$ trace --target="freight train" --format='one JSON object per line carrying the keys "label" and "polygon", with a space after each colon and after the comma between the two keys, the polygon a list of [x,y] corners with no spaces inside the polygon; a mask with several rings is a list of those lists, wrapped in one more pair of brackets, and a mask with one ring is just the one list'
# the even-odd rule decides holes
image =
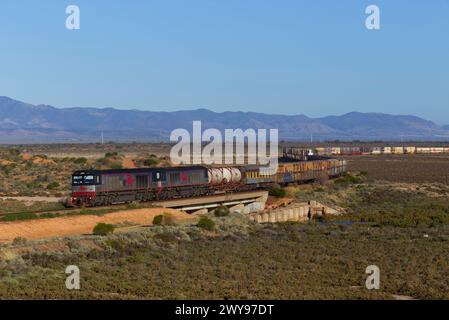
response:
{"label": "freight train", "polygon": [[300,154],[305,153],[327,156],[333,156],[364,155],[378,155],[383,154],[387,155],[394,154],[436,154],[449,153],[449,147],[428,147],[406,146],[387,146],[369,147],[365,146],[361,147],[355,146],[357,147],[316,147],[311,149],[294,147],[284,148],[284,154],[290,157],[296,157]]}
{"label": "freight train", "polygon": [[93,170],[77,171],[72,174],[72,204],[76,206],[99,206],[120,203],[139,202],[183,198],[203,196],[224,193],[268,189],[277,184],[282,185],[290,183],[302,183],[326,177],[336,177],[346,172],[346,161],[322,157],[316,157],[305,161],[295,161],[284,158],[278,165],[278,171],[274,174],[265,174],[259,170],[261,166],[255,165],[232,166],[226,167],[190,166],[127,169]]}

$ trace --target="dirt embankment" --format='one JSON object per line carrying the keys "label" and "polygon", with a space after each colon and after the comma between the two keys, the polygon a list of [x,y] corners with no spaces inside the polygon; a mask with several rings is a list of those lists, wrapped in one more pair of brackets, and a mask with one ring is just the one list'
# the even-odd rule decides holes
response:
{"label": "dirt embankment", "polygon": [[92,215],[72,216],[68,216],[55,218],[10,222],[0,222],[0,242],[9,242],[18,237],[22,237],[28,239],[40,239],[75,235],[90,234],[97,223],[102,222],[112,224],[118,224],[127,222],[140,225],[151,225],[154,217],[161,214],[169,214],[175,222],[183,222],[194,221],[198,218],[181,211],[167,208],[146,208],[144,209],[137,209],[121,211],[108,214],[101,216]]}

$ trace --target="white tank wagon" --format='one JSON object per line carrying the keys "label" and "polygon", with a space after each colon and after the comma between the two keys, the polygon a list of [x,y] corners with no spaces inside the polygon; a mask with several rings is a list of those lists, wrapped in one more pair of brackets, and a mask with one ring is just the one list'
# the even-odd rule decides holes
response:
{"label": "white tank wagon", "polygon": [[208,175],[209,183],[213,185],[219,185],[234,184],[242,182],[242,173],[239,168],[231,167],[215,167],[208,169]]}

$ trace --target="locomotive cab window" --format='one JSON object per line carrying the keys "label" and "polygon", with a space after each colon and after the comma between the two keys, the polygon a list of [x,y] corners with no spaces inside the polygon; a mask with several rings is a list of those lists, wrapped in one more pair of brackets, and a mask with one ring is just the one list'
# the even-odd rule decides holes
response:
{"label": "locomotive cab window", "polygon": [[72,177],[72,185],[76,186],[77,185],[91,185],[100,184],[100,176],[90,175],[75,175],[73,176]]}
{"label": "locomotive cab window", "polygon": [[83,183],[83,176],[73,176],[72,179],[72,184],[75,185],[79,185]]}
{"label": "locomotive cab window", "polygon": [[87,175],[85,176],[84,177],[84,184],[94,184],[95,182],[94,176],[92,175]]}

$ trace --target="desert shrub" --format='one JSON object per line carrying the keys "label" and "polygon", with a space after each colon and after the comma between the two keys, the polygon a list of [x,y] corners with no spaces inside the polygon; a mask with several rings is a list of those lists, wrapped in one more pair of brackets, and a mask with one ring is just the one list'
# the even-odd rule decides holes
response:
{"label": "desert shrub", "polygon": [[22,237],[16,237],[15,239],[14,237],[12,244],[15,245],[21,245],[26,244],[27,240],[26,238]]}
{"label": "desert shrub", "polygon": [[83,157],[80,157],[76,158],[72,161],[76,164],[83,164],[87,163],[87,158]]}
{"label": "desert shrub", "polygon": [[117,162],[114,162],[110,164],[110,168],[113,169],[121,169],[123,168],[122,164]]}
{"label": "desert shrub", "polygon": [[359,176],[358,176],[348,173],[347,173],[340,177],[335,180],[335,184],[347,186],[348,185],[361,183],[364,180]]}
{"label": "desert shrub", "polygon": [[164,233],[159,233],[154,236],[155,239],[158,239],[166,243],[175,243],[179,240],[177,232],[162,232]]}
{"label": "desert shrub", "polygon": [[93,234],[98,235],[105,236],[113,233],[115,228],[113,225],[104,223],[97,223],[93,230]]}
{"label": "desert shrub", "polygon": [[14,167],[12,164],[7,164],[9,165],[0,165],[0,170],[4,172],[6,175],[10,174]]}
{"label": "desert shrub", "polygon": [[158,215],[153,218],[153,225],[172,225],[174,224],[173,220],[171,216],[167,215],[163,214],[165,215]]}
{"label": "desert shrub", "polygon": [[96,164],[99,165],[106,165],[107,163],[107,159],[105,158],[100,158],[96,160]]}
{"label": "desert shrub", "polygon": [[31,181],[26,184],[26,187],[31,189],[35,189],[40,187],[41,185],[38,181],[34,180],[35,181]]}
{"label": "desert shrub", "polygon": [[285,197],[286,195],[286,190],[280,187],[274,187],[269,191],[269,195],[277,197]]}
{"label": "desert shrub", "polygon": [[158,215],[154,217],[153,220],[153,225],[162,225],[163,217],[163,215]]}
{"label": "desert shrub", "polygon": [[107,152],[104,157],[106,158],[117,157],[118,155],[118,153],[116,152]]}
{"label": "desert shrub", "polygon": [[215,226],[215,222],[209,218],[207,217],[202,217],[198,222],[197,226],[203,229],[208,230],[213,230]]}
{"label": "desert shrub", "polygon": [[214,211],[214,215],[218,217],[228,216],[230,212],[229,208],[225,206],[218,206]]}
{"label": "desert shrub", "polygon": [[42,175],[39,175],[35,180],[35,181],[42,182],[48,182],[49,180],[49,176],[46,174]]}
{"label": "desert shrub", "polygon": [[147,159],[146,158],[143,162],[144,165],[149,167],[157,165],[158,163],[157,159],[151,158]]}
{"label": "desert shrub", "polygon": [[47,185],[47,189],[51,190],[54,189],[58,188],[61,185],[58,182],[54,181],[52,182]]}

